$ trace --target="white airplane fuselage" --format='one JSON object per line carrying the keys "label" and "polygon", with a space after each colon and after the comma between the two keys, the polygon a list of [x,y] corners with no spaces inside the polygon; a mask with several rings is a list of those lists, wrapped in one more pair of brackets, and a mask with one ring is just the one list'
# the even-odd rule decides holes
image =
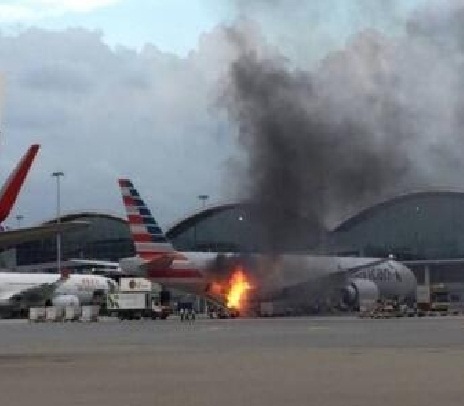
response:
{"label": "white airplane fuselage", "polygon": [[[417,281],[411,270],[399,262],[389,259],[326,256],[294,255],[289,254],[272,257],[261,255],[255,255],[247,256],[243,261],[235,254],[224,254],[225,260],[235,260],[244,264],[244,268],[261,296],[272,296],[282,290],[300,285],[328,279],[336,277],[340,281],[346,284],[359,279],[366,280],[376,284],[381,298],[402,298],[415,296]],[[169,269],[144,269],[144,276],[168,288],[174,288],[202,295],[208,292],[210,285],[223,277],[227,277],[227,269],[221,269],[217,261],[219,253],[181,252],[185,259],[174,261]]]}

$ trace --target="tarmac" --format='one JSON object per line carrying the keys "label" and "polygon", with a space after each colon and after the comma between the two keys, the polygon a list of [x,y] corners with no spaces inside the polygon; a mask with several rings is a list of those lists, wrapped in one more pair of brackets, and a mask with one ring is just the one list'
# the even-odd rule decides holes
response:
{"label": "tarmac", "polygon": [[201,319],[193,323],[182,323],[177,319],[165,320],[120,321],[106,319],[96,323],[29,323],[25,321],[0,321],[0,392],[3,405],[103,405],[119,406],[178,405],[186,406],[209,405],[233,406],[316,405],[320,406],[433,405],[461,406],[464,401],[464,318],[460,316],[375,320],[352,317],[330,317],[215,320]]}

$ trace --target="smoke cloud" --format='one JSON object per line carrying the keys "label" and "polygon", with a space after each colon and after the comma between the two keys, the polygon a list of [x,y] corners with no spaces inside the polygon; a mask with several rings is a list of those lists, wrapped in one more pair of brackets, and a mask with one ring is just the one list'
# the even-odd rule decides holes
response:
{"label": "smoke cloud", "polygon": [[304,247],[320,239],[321,229],[360,209],[396,194],[420,188],[435,188],[464,187],[462,178],[464,138],[462,134],[464,105],[462,72],[464,67],[464,1],[436,4],[416,10],[409,19],[401,36],[389,37],[374,29],[368,29],[354,35],[344,48],[331,53],[313,70],[295,69],[280,52],[249,28],[250,21],[227,28],[228,38],[238,51],[238,57],[232,62],[224,90],[223,102],[232,121],[238,127],[239,141],[247,156],[247,177],[239,181],[256,209],[255,215],[263,229],[263,240],[269,250],[278,251],[297,238]]}

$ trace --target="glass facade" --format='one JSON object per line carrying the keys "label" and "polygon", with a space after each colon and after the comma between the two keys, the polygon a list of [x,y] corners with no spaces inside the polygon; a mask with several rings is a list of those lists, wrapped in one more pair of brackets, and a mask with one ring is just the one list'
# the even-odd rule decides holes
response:
{"label": "glass facade", "polygon": [[[62,261],[75,258],[80,258],[116,261],[121,258],[132,256],[135,254],[133,245],[128,226],[126,221],[117,217],[103,214],[87,213],[75,214],[77,215],[64,216],[61,220],[62,222],[78,220],[88,222],[89,226],[81,230],[63,233],[61,239]],[[56,261],[56,237],[51,237],[25,243],[16,246],[16,264],[19,266],[45,263]]]}
{"label": "glass facade", "polygon": [[396,198],[384,203],[370,208],[353,217],[334,230],[331,235],[331,243],[332,249],[339,252],[354,253],[363,256],[385,257],[391,254],[402,260],[427,259],[464,258],[464,193],[446,192],[425,192],[412,194]]}
{"label": "glass facade", "polygon": [[249,250],[257,249],[256,244],[256,233],[251,224],[249,211],[241,205],[235,206],[226,206],[207,211],[186,219],[167,232],[167,236],[173,243],[176,249],[184,251],[208,251],[229,252]]}
{"label": "glass facade", "polygon": [[307,252],[318,244],[319,240],[327,232],[320,230],[319,225],[314,233],[315,225],[309,223],[307,219],[301,218],[297,221],[293,218],[287,222],[293,225],[290,232],[287,228],[284,233],[276,227],[275,231],[270,235],[264,231],[256,208],[245,204],[229,204],[208,209],[187,218],[168,230],[167,235],[177,249],[185,251],[245,252],[263,252],[271,245],[280,250],[288,252]]}

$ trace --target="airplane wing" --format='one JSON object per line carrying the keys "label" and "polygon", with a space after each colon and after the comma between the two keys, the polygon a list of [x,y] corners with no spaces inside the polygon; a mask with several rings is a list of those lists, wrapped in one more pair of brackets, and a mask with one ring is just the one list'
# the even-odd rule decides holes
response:
{"label": "airplane wing", "polygon": [[350,274],[358,271],[365,268],[369,268],[375,266],[380,265],[383,263],[387,262],[392,259],[390,258],[383,258],[379,259],[374,259],[370,262],[353,267],[344,269],[341,269],[340,272]]}
{"label": "airplane wing", "polygon": [[114,277],[126,275],[120,267],[118,262],[90,259],[82,259],[76,258],[74,259],[70,259],[66,261],[70,263],[76,265],[82,265],[96,267],[100,267],[92,270],[92,273],[96,275],[101,275],[107,277]]}
{"label": "airplane wing", "polygon": [[53,283],[46,283],[41,285],[32,287],[27,289],[15,292],[9,292],[10,295],[8,299],[10,300],[25,301],[32,303],[51,298],[51,297],[56,289],[56,285]]}
{"label": "airplane wing", "polygon": [[3,292],[0,296],[0,303],[5,303],[26,302],[30,304],[40,303],[52,298],[53,295],[56,290],[66,279],[57,275],[58,279],[54,282],[49,283],[45,283],[38,285],[18,290],[12,290]]}
{"label": "airplane wing", "polygon": [[[68,260],[70,262],[76,265],[84,265],[97,267],[112,268],[110,269],[105,269],[104,272],[109,274],[113,274],[122,275],[126,274],[118,262],[90,259],[81,259],[77,258]],[[167,269],[171,267],[173,261],[177,258],[175,253],[166,253],[143,263],[139,267],[143,274],[151,270]]]}
{"label": "airplane wing", "polygon": [[76,265],[86,265],[98,267],[115,268],[119,268],[119,263],[117,262],[108,261],[91,259],[87,259],[73,258],[75,259],[70,259],[66,261]]}
{"label": "airplane wing", "polygon": [[71,221],[71,222],[47,224],[39,226],[6,231],[0,232],[0,249],[4,249],[12,247],[18,244],[43,238],[55,235],[59,232],[62,233],[83,229],[89,226],[89,222],[77,221]]}
{"label": "airplane wing", "polygon": [[0,295],[0,303],[5,303],[9,301],[11,299],[17,294],[20,293],[17,291],[3,291]]}
{"label": "airplane wing", "polygon": [[[155,269],[162,269],[169,268],[177,257],[175,253],[168,253],[157,256],[157,257],[145,262],[140,265],[141,270],[145,271]],[[77,265],[82,265],[97,266],[111,268],[119,268],[119,263],[117,262],[101,260],[91,259],[86,259],[74,258],[67,261]],[[121,270],[118,272],[123,273],[123,271]]]}

